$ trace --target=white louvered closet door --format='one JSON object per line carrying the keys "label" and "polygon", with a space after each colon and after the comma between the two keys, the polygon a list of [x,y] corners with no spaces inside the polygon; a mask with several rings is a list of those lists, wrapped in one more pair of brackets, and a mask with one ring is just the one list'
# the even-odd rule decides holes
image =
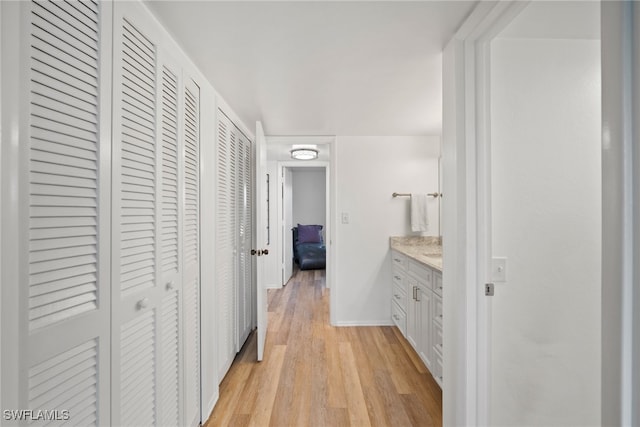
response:
{"label": "white louvered closet door", "polygon": [[252,149],[250,140],[236,128],[238,152],[237,161],[237,185],[236,189],[237,197],[238,241],[237,304],[238,309],[237,326],[237,351],[241,348],[252,329],[252,260],[251,256],[252,236],[252,188],[253,184],[252,177]]}
{"label": "white louvered closet door", "polygon": [[185,328],[184,326],[185,354],[184,372],[185,376],[185,419],[188,426],[197,426],[201,421],[200,406],[200,256],[200,244],[199,240],[200,230],[199,199],[200,184],[199,180],[200,124],[200,89],[192,79],[185,79],[184,94],[184,205],[184,308]]}
{"label": "white louvered closet door", "polygon": [[155,23],[138,3],[116,3],[114,17],[114,111],[113,144],[112,297],[112,384],[117,385],[112,391],[112,420],[114,425],[183,425],[183,348],[182,341],[183,271],[185,267],[182,255],[183,222],[187,220],[182,208],[184,173],[181,164],[183,146],[182,127],[182,93],[181,70],[157,44],[162,37]]}
{"label": "white louvered closet door", "polygon": [[216,278],[218,309],[218,364],[219,382],[224,377],[234,358],[236,342],[234,333],[236,313],[236,303],[234,291],[236,277],[235,256],[236,234],[235,162],[232,161],[232,149],[235,150],[235,136],[232,140],[232,131],[236,128],[222,110],[218,110],[217,119],[217,167],[216,200],[217,204],[216,217]]}
{"label": "white louvered closet door", "polygon": [[185,294],[183,275],[185,271],[185,265],[181,257],[184,245],[181,230],[185,215],[181,205],[184,194],[181,184],[184,179],[184,169],[180,163],[181,155],[185,142],[180,136],[180,99],[182,94],[180,90],[179,67],[165,55],[161,55],[160,78],[161,148],[160,195],[160,281],[161,305],[158,319],[160,323],[158,363],[159,367],[157,371],[159,385],[159,425],[169,426],[182,424],[184,417],[182,401],[183,391],[183,333],[184,319],[182,306]]}
{"label": "white louvered closet door", "polygon": [[[24,65],[21,87],[21,126],[19,170],[20,200],[18,224],[20,242],[15,249],[19,251],[18,280],[14,283],[2,283],[4,298],[15,291],[18,296],[18,324],[12,326],[16,330],[17,372],[16,406],[2,409],[67,410],[72,424],[81,425],[109,424],[109,383],[100,379],[109,377],[109,272],[108,268],[109,226],[109,137],[110,115],[107,107],[111,91],[108,61],[102,55],[110,50],[110,33],[101,31],[110,23],[110,5],[92,1],[78,2],[38,2],[16,4],[21,13],[21,54]],[[12,350],[3,348],[3,359]]]}

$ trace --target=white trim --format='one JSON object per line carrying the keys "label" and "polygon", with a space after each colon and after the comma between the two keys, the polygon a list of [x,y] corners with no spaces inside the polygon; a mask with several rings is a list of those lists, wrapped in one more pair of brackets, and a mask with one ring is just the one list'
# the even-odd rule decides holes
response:
{"label": "white trim", "polygon": [[350,321],[341,321],[336,323],[332,326],[341,327],[365,326],[367,327],[376,326],[394,326],[395,324],[392,320],[386,319],[379,320],[372,320]]}
{"label": "white trim", "polygon": [[25,77],[20,72],[20,67],[24,62],[21,53],[20,23],[23,15],[22,4],[17,2],[1,2],[2,20],[0,27],[2,34],[2,79],[0,83],[2,87],[2,136],[0,143],[2,165],[0,171],[2,175],[1,199],[2,221],[2,239],[0,243],[3,255],[0,261],[2,263],[0,281],[2,326],[0,347],[2,348],[2,381],[0,385],[2,389],[2,409],[19,409],[19,386],[18,371],[20,350],[19,329],[19,275],[19,228],[20,170],[19,166],[21,129],[20,124],[20,95]]}
{"label": "white trim", "polygon": [[[216,232],[215,221],[217,209],[216,196],[216,168],[209,165],[217,165],[217,120],[210,118],[215,118],[217,113],[216,97],[213,89],[206,80],[201,89],[200,108],[201,118],[200,151],[200,229],[201,307],[200,311],[201,321],[201,379],[202,421],[206,422],[219,398],[218,363],[218,330],[217,325],[218,305],[216,287],[216,250],[215,246],[216,238]],[[204,350],[213,346],[213,351],[210,355]],[[211,381],[211,386],[204,386]]]}
{"label": "white trim", "polygon": [[640,19],[640,9],[633,1],[601,2],[602,116],[603,120],[602,183],[603,224],[602,271],[603,287],[602,306],[602,425],[637,425],[640,421],[640,408],[637,404],[640,394],[640,377],[638,357],[640,350],[640,328],[638,324],[640,301],[638,290],[638,277],[640,269],[637,252],[640,247],[640,230],[638,226],[638,205],[640,198],[638,136],[637,123],[640,91],[639,82],[638,58],[633,62],[639,36],[637,30]]}
{"label": "white trim", "polygon": [[309,144],[328,145],[330,154],[329,161],[305,161],[304,163],[299,161],[286,161],[278,162],[278,167],[282,164],[292,163],[292,166],[299,167],[304,165],[309,167],[316,166],[327,166],[327,171],[326,175],[327,181],[327,202],[326,211],[327,224],[325,237],[326,241],[327,253],[326,284],[327,288],[335,288],[330,293],[330,324],[336,327],[336,318],[337,296],[335,291],[336,277],[335,277],[338,266],[338,258],[336,240],[336,224],[338,224],[337,201],[337,138],[334,136],[267,136],[267,144]]}
{"label": "white trim", "polygon": [[489,78],[490,42],[528,3],[518,1],[491,2],[479,3],[448,45],[444,54],[445,98],[443,138],[443,167],[451,182],[444,181],[443,213],[444,307],[444,326],[447,338],[444,343],[444,385],[443,424],[448,425],[489,425],[491,418],[491,376],[490,331],[491,300],[484,297],[483,286],[489,280],[491,247],[490,161],[489,104],[490,82]]}
{"label": "white trim", "polygon": [[[282,168],[324,168],[325,172],[325,219],[326,217],[325,231],[326,241],[331,233],[335,223],[332,222],[331,211],[331,195],[333,190],[330,186],[331,163],[327,161],[304,161],[289,160],[285,161],[277,161],[278,181],[277,180],[278,193],[278,199],[282,198]],[[326,256],[329,261],[326,265],[326,280],[325,287],[330,290],[332,282],[329,278],[329,271],[335,270],[331,264],[331,256],[333,249],[332,245],[326,244],[327,252]],[[285,238],[283,228],[279,227],[282,232],[279,239],[280,244],[284,246]],[[278,263],[284,263],[285,260],[281,258]],[[282,250],[278,253],[282,256]],[[279,212],[279,217],[281,216]]]}

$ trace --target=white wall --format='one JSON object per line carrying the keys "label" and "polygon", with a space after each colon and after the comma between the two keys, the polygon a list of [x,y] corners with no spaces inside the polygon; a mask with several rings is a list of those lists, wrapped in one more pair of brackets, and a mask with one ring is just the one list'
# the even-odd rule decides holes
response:
{"label": "white wall", "polygon": [[295,227],[298,224],[313,224],[326,225],[326,174],[324,168],[319,170],[315,168],[309,168],[305,169],[293,169],[292,174],[292,191],[293,213],[293,223]]}
{"label": "white wall", "polygon": [[[337,325],[391,324],[390,302],[391,292],[391,264],[389,254],[389,237],[410,234],[409,198],[392,198],[392,192],[418,192],[422,193],[438,191],[438,157],[440,153],[440,137],[338,137],[335,145],[337,150],[336,189],[336,217],[334,247],[336,251],[336,279],[332,289],[337,303],[331,309]],[[437,206],[438,200],[433,199],[436,209],[430,219],[434,227],[430,234],[437,235],[438,213]],[[349,214],[349,224],[341,223],[342,213]]]}
{"label": "white wall", "polygon": [[497,283],[492,305],[491,425],[600,425],[600,367],[601,219],[600,62],[598,41],[525,39],[498,39],[492,43],[492,180],[493,256],[507,256],[507,283]]}

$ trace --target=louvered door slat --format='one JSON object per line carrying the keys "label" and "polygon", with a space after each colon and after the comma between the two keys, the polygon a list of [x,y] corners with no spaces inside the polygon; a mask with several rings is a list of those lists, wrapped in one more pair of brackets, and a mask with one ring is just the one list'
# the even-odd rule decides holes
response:
{"label": "louvered door slat", "polygon": [[88,74],[92,74],[92,59],[96,59],[90,56],[79,54],[78,50],[74,49],[73,54],[67,52],[64,47],[69,45],[66,43],[61,43],[61,40],[50,33],[36,26],[31,34],[33,47],[43,54],[57,57],[62,61],[68,64],[74,64],[81,70]]}
{"label": "louvered door slat", "polygon": [[177,76],[168,68],[164,66],[162,74],[162,203],[161,252],[162,270],[165,275],[178,272],[178,218],[179,200],[178,177],[178,113]]}
{"label": "louvered door slat", "polygon": [[252,185],[251,164],[251,142],[236,128],[238,136],[238,186],[237,190],[238,196],[239,239],[238,262],[238,339],[237,348],[241,347],[248,336],[251,329],[252,311],[252,264],[249,254],[252,241],[251,218],[251,189]]}
{"label": "louvered door slat", "polygon": [[189,425],[197,425],[200,420],[200,300],[199,253],[199,191],[200,95],[198,86],[191,80],[185,82],[184,91],[184,181],[183,260],[185,339],[185,408],[186,420]]}
{"label": "louvered door slat", "polygon": [[[98,360],[97,343],[94,339],[56,356],[38,365],[33,366],[29,371],[29,408],[63,408],[92,415],[96,419],[97,398]],[[74,396],[83,396],[85,399],[73,400]],[[72,403],[74,406],[58,406],[66,403]]]}
{"label": "louvered door slat", "polygon": [[180,139],[180,114],[179,95],[180,73],[167,62],[162,66],[161,79],[162,86],[160,95],[161,115],[161,207],[160,242],[161,276],[166,284],[160,310],[161,337],[159,337],[162,365],[157,372],[160,379],[158,400],[160,405],[159,424],[167,426],[184,424],[182,409],[182,369],[184,365],[181,336],[182,292],[182,276],[181,243],[182,233],[180,229],[184,206],[181,202],[182,191],[181,184],[180,149],[185,145]]}
{"label": "louvered door slat", "polygon": [[219,378],[222,379],[232,360],[234,352],[233,325],[235,315],[233,290],[235,277],[233,256],[234,246],[235,208],[232,207],[231,198],[229,146],[231,142],[230,133],[232,125],[230,121],[222,111],[218,109],[217,116],[217,173],[216,202],[217,206],[216,217],[216,274],[218,310],[218,360],[219,364],[218,368]]}
{"label": "louvered door slat", "polygon": [[[31,132],[30,155],[30,181],[36,185],[30,185],[29,280],[29,326],[32,331],[97,309],[97,282],[98,260],[97,253],[98,231],[98,112],[97,103],[99,87],[99,31],[97,11],[78,17],[70,15],[53,3],[33,2],[31,20],[30,126]],[[49,54],[48,47],[55,45],[56,55]],[[55,86],[49,86],[52,77],[57,78]]]}
{"label": "louvered door slat", "polygon": [[54,37],[57,38],[59,43],[66,45],[65,50],[68,46],[70,52],[74,55],[84,59],[84,57],[91,58],[95,60],[98,58],[98,51],[92,47],[96,44],[96,40],[92,37],[88,37],[83,33],[75,28],[72,23],[62,17],[57,15],[51,10],[53,2],[38,1],[34,2],[34,6],[32,11],[33,17],[33,26],[44,29]]}
{"label": "louvered door slat", "polygon": [[120,385],[121,399],[121,420],[123,424],[135,426],[155,425],[155,405],[153,401],[155,394],[155,357],[154,350],[155,330],[154,311],[149,311],[122,326],[121,333],[120,355],[121,359]]}
{"label": "louvered door slat", "polygon": [[[121,189],[121,224],[135,222],[139,226],[131,230],[125,227],[121,227],[121,240],[123,248],[134,246],[147,249],[147,262],[134,262],[123,252],[121,259],[121,269],[120,286],[124,295],[150,288],[155,285],[155,214],[156,156],[155,149],[155,111],[154,95],[156,76],[155,68],[136,67],[132,69],[132,63],[138,66],[138,61],[155,63],[155,46],[131,24],[124,20],[122,29],[123,33],[138,43],[134,46],[128,41],[122,44],[123,58],[122,92],[123,100],[121,112],[123,127],[127,129],[122,135],[122,161],[121,172],[122,176],[143,177],[148,181],[138,181],[138,187],[134,188],[123,185]],[[136,89],[142,84],[145,89],[144,96],[151,96],[150,100],[142,98]],[[145,193],[153,196],[153,200],[140,200],[139,193]],[[146,227],[149,231],[139,231]],[[133,134],[134,138],[129,138],[129,134]],[[151,240],[152,244],[145,244]]]}
{"label": "louvered door slat", "polygon": [[163,301],[161,311],[162,326],[161,347],[161,351],[163,359],[162,375],[161,406],[160,424],[166,426],[181,425],[179,396],[180,384],[180,361],[179,336],[180,332],[179,327],[179,303],[180,303],[178,291],[174,291],[166,295]]}

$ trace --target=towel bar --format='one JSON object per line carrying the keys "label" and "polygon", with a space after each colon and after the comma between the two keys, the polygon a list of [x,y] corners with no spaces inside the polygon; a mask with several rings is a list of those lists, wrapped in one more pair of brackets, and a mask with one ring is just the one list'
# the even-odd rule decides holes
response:
{"label": "towel bar", "polygon": [[[409,197],[412,195],[409,193],[400,193],[394,192],[392,195],[393,198],[400,197]],[[427,195],[435,198],[442,197],[442,193],[434,192],[436,193],[428,193]]]}

